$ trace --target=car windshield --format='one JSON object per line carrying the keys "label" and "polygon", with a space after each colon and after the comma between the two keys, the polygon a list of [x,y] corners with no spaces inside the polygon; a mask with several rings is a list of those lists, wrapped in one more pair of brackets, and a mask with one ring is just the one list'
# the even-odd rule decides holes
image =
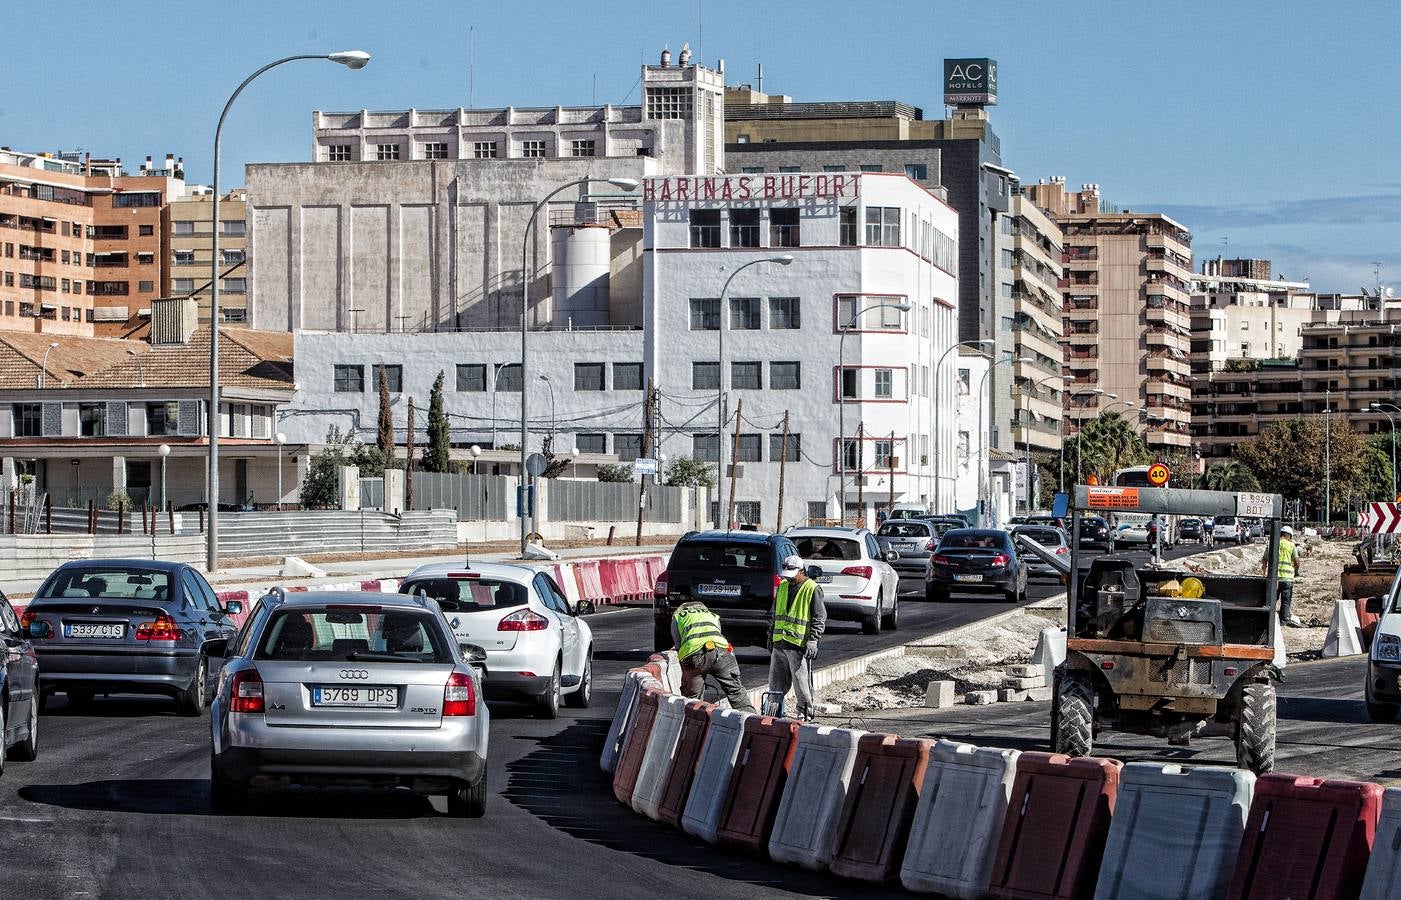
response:
{"label": "car windshield", "polygon": [[427,596],[437,600],[444,612],[479,612],[526,605],[527,601],[527,588],[518,583],[485,577],[457,578],[443,576],[405,580],[400,589],[402,593]]}
{"label": "car windshield", "polygon": [[154,569],[110,567],[62,568],[50,577],[36,594],[37,598],[68,598],[132,600],[136,599],[162,601],[170,598],[170,580],[168,572]]}
{"label": "car windshield", "polygon": [[858,540],[824,536],[800,536],[792,538],[801,557],[808,561],[833,560],[857,560],[861,558],[861,544]]}
{"label": "car windshield", "polygon": [[682,541],[674,549],[667,568],[676,570],[717,569],[737,569],[756,572],[773,572],[772,549],[767,543],[736,543],[693,541]]}
{"label": "car windshield", "polygon": [[1007,537],[1004,532],[986,531],[954,531],[946,534],[940,544],[939,550],[954,549],[976,549],[1007,550],[1006,543]]}
{"label": "car windshield", "polygon": [[902,523],[888,521],[881,526],[878,532],[878,536],[893,537],[929,537],[931,525],[923,522],[904,522]]}
{"label": "car windshield", "polygon": [[889,519],[896,520],[915,519],[927,517],[929,511],[914,509],[897,509],[890,513]]}
{"label": "car windshield", "polygon": [[1090,529],[1096,529],[1107,528],[1108,523],[1104,519],[1096,517],[1089,517],[1081,520],[1081,526],[1082,530],[1087,528]]}
{"label": "car windshield", "polygon": [[1061,532],[1055,528],[1033,527],[1016,528],[1015,535],[1027,537],[1044,546],[1058,547],[1063,544]]}
{"label": "car windshield", "polygon": [[451,651],[435,617],[428,613],[405,610],[382,610],[377,606],[348,606],[275,611],[265,628],[255,655],[255,659],[310,662],[362,661],[420,663],[448,663],[452,661]]}

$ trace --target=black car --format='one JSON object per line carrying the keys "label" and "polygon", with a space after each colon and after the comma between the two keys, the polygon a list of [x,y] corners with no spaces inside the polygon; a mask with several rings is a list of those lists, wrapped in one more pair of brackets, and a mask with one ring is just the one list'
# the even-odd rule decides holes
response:
{"label": "black car", "polygon": [[927,578],[928,560],[943,534],[958,527],[949,521],[913,520],[886,520],[875,534],[881,551],[895,551],[899,558],[890,563],[900,577],[899,585],[902,593],[907,590],[921,591]]}
{"label": "black car", "polygon": [[1029,572],[1013,544],[1011,535],[1004,530],[967,528],[949,531],[944,535],[930,559],[929,573],[926,585],[926,599],[933,601],[947,601],[952,591],[1000,592],[1008,602],[1019,602],[1025,598]]}
{"label": "black car", "polygon": [[1107,519],[1097,516],[1085,516],[1080,519],[1079,531],[1080,544],[1081,548],[1095,548],[1110,552],[1113,548],[1112,531]]}
{"label": "black car", "polygon": [[24,618],[42,668],[40,704],[52,693],[64,691],[70,703],[85,704],[98,694],[130,693],[164,695],[174,699],[181,715],[202,716],[220,660],[211,658],[206,645],[233,637],[238,629],[232,616],[241,612],[241,603],[221,604],[200,572],[183,563],[143,560],[92,560],[67,563],[50,574],[27,606]]}
{"label": "black car", "polygon": [[1063,530],[1068,530],[1068,522],[1063,518],[1047,515],[1030,515],[1025,518],[1022,524],[1051,527],[1059,528]]}
{"label": "black car", "polygon": [[727,638],[736,644],[743,638],[757,645],[765,642],[783,558],[799,555],[794,542],[782,534],[742,531],[701,531],[685,534],[672,550],[667,569],[657,580],[654,590],[654,646],[659,652],[673,647],[669,622],[679,604],[691,599],[701,601],[719,617]]}
{"label": "black car", "polygon": [[1177,528],[1177,540],[1186,540],[1203,541],[1203,525],[1202,520],[1194,518],[1186,518],[1178,521]]}
{"label": "black car", "polygon": [[3,773],[6,757],[27,761],[36,760],[38,751],[38,717],[40,705],[38,690],[38,660],[24,626],[5,597],[0,593],[0,664],[0,703],[0,773]]}

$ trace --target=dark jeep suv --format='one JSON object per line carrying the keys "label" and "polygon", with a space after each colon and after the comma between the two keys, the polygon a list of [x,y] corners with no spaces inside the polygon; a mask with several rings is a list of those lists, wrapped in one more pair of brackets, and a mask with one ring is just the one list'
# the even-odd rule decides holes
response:
{"label": "dark jeep suv", "polygon": [[735,644],[745,640],[757,645],[764,644],[783,558],[799,554],[793,542],[784,535],[742,531],[702,531],[687,533],[674,547],[666,570],[658,579],[654,588],[654,647],[659,651],[671,649],[670,619],[679,604],[691,599],[701,601],[720,618],[726,637]]}

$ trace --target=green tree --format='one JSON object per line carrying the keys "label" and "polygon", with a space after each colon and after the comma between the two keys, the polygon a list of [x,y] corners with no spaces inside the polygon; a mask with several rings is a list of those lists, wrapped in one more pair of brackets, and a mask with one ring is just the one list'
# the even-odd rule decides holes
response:
{"label": "green tree", "polygon": [[428,443],[424,451],[421,469],[428,472],[448,472],[450,463],[450,443],[449,426],[444,407],[443,397],[445,374],[440,370],[431,389],[427,422]]}
{"label": "green tree", "polygon": [[597,478],[598,482],[621,483],[632,482],[634,478],[634,467],[626,464],[600,464],[597,468]]}
{"label": "green tree", "polygon": [[1343,509],[1350,494],[1360,498],[1368,491],[1366,442],[1343,423],[1333,422],[1328,430],[1331,434],[1328,471],[1332,478],[1325,480],[1325,424],[1322,416],[1306,418],[1298,417],[1275,424],[1256,437],[1242,442],[1236,446],[1234,455],[1258,480],[1263,490],[1281,494],[1287,499],[1299,499],[1316,511],[1322,508],[1325,494],[1325,485],[1331,482],[1332,512]]}
{"label": "green tree", "polygon": [[[1086,422],[1079,434],[1065,440],[1065,454],[1068,480],[1083,484],[1090,473],[1096,473],[1102,482],[1107,482],[1115,470],[1124,467],[1147,464],[1153,458],[1145,442],[1134,429],[1131,421],[1111,411]],[[1076,458],[1080,459],[1080,471],[1075,472]]]}
{"label": "green tree", "polygon": [[334,508],[338,502],[338,471],[340,467],[351,464],[348,455],[358,443],[350,436],[342,433],[333,425],[328,431],[324,448],[310,459],[307,472],[300,490],[301,505],[305,508]]}
{"label": "green tree", "polygon": [[376,446],[379,450],[384,460],[394,459],[395,441],[392,412],[386,368],[383,364],[376,367],[378,371],[378,425]]}
{"label": "green tree", "polygon": [[1228,459],[1209,466],[1204,470],[1202,481],[1205,490],[1233,492],[1240,491],[1260,491],[1260,483],[1251,471],[1239,461],[1234,459]]}
{"label": "green tree", "polygon": [[665,482],[668,486],[698,487],[713,487],[715,483],[715,471],[711,464],[688,456],[682,456],[671,461],[666,467]]}

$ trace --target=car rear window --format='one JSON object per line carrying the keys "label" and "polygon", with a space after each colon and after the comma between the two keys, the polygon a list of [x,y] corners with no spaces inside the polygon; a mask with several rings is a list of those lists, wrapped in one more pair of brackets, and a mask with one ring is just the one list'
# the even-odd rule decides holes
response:
{"label": "car rear window", "polygon": [[1215,518],[1215,525],[1234,525],[1237,519],[1233,516],[1219,516]]}
{"label": "car rear window", "polygon": [[401,587],[401,593],[427,596],[437,600],[444,612],[480,612],[522,606],[527,603],[527,588],[521,584],[486,577],[471,579],[441,577],[443,578],[426,578],[405,582]]}
{"label": "car rear window", "polygon": [[772,548],[768,544],[756,543],[693,542],[681,542],[674,548],[668,567],[670,569],[707,569],[740,570],[769,573],[775,570]]}
{"label": "car rear window", "polygon": [[423,663],[448,663],[452,661],[451,651],[436,618],[427,613],[402,610],[381,611],[378,607],[329,607],[280,610],[273,614],[263,632],[255,659],[310,662],[349,661]]}
{"label": "car rear window", "polygon": [[890,513],[889,518],[893,520],[915,519],[927,517],[929,511],[914,509],[897,509]]}
{"label": "car rear window", "polygon": [[1027,527],[1018,529],[1013,533],[1025,536],[1043,545],[1050,546],[1058,546],[1062,544],[1062,536],[1058,530],[1050,528]]}
{"label": "car rear window", "polygon": [[927,537],[930,533],[931,526],[922,522],[896,522],[888,521],[879,528],[878,536],[895,537]]}
{"label": "car rear window", "polygon": [[940,549],[987,549],[1006,550],[1006,536],[1000,532],[951,532],[945,535],[940,545]]}
{"label": "car rear window", "polygon": [[93,598],[127,600],[139,599],[161,602],[170,598],[170,578],[166,571],[150,569],[105,567],[63,569],[53,574],[35,596],[41,598]]}
{"label": "car rear window", "polygon": [[861,546],[859,540],[821,536],[800,536],[793,539],[799,554],[805,561],[826,560],[858,560],[862,558]]}

